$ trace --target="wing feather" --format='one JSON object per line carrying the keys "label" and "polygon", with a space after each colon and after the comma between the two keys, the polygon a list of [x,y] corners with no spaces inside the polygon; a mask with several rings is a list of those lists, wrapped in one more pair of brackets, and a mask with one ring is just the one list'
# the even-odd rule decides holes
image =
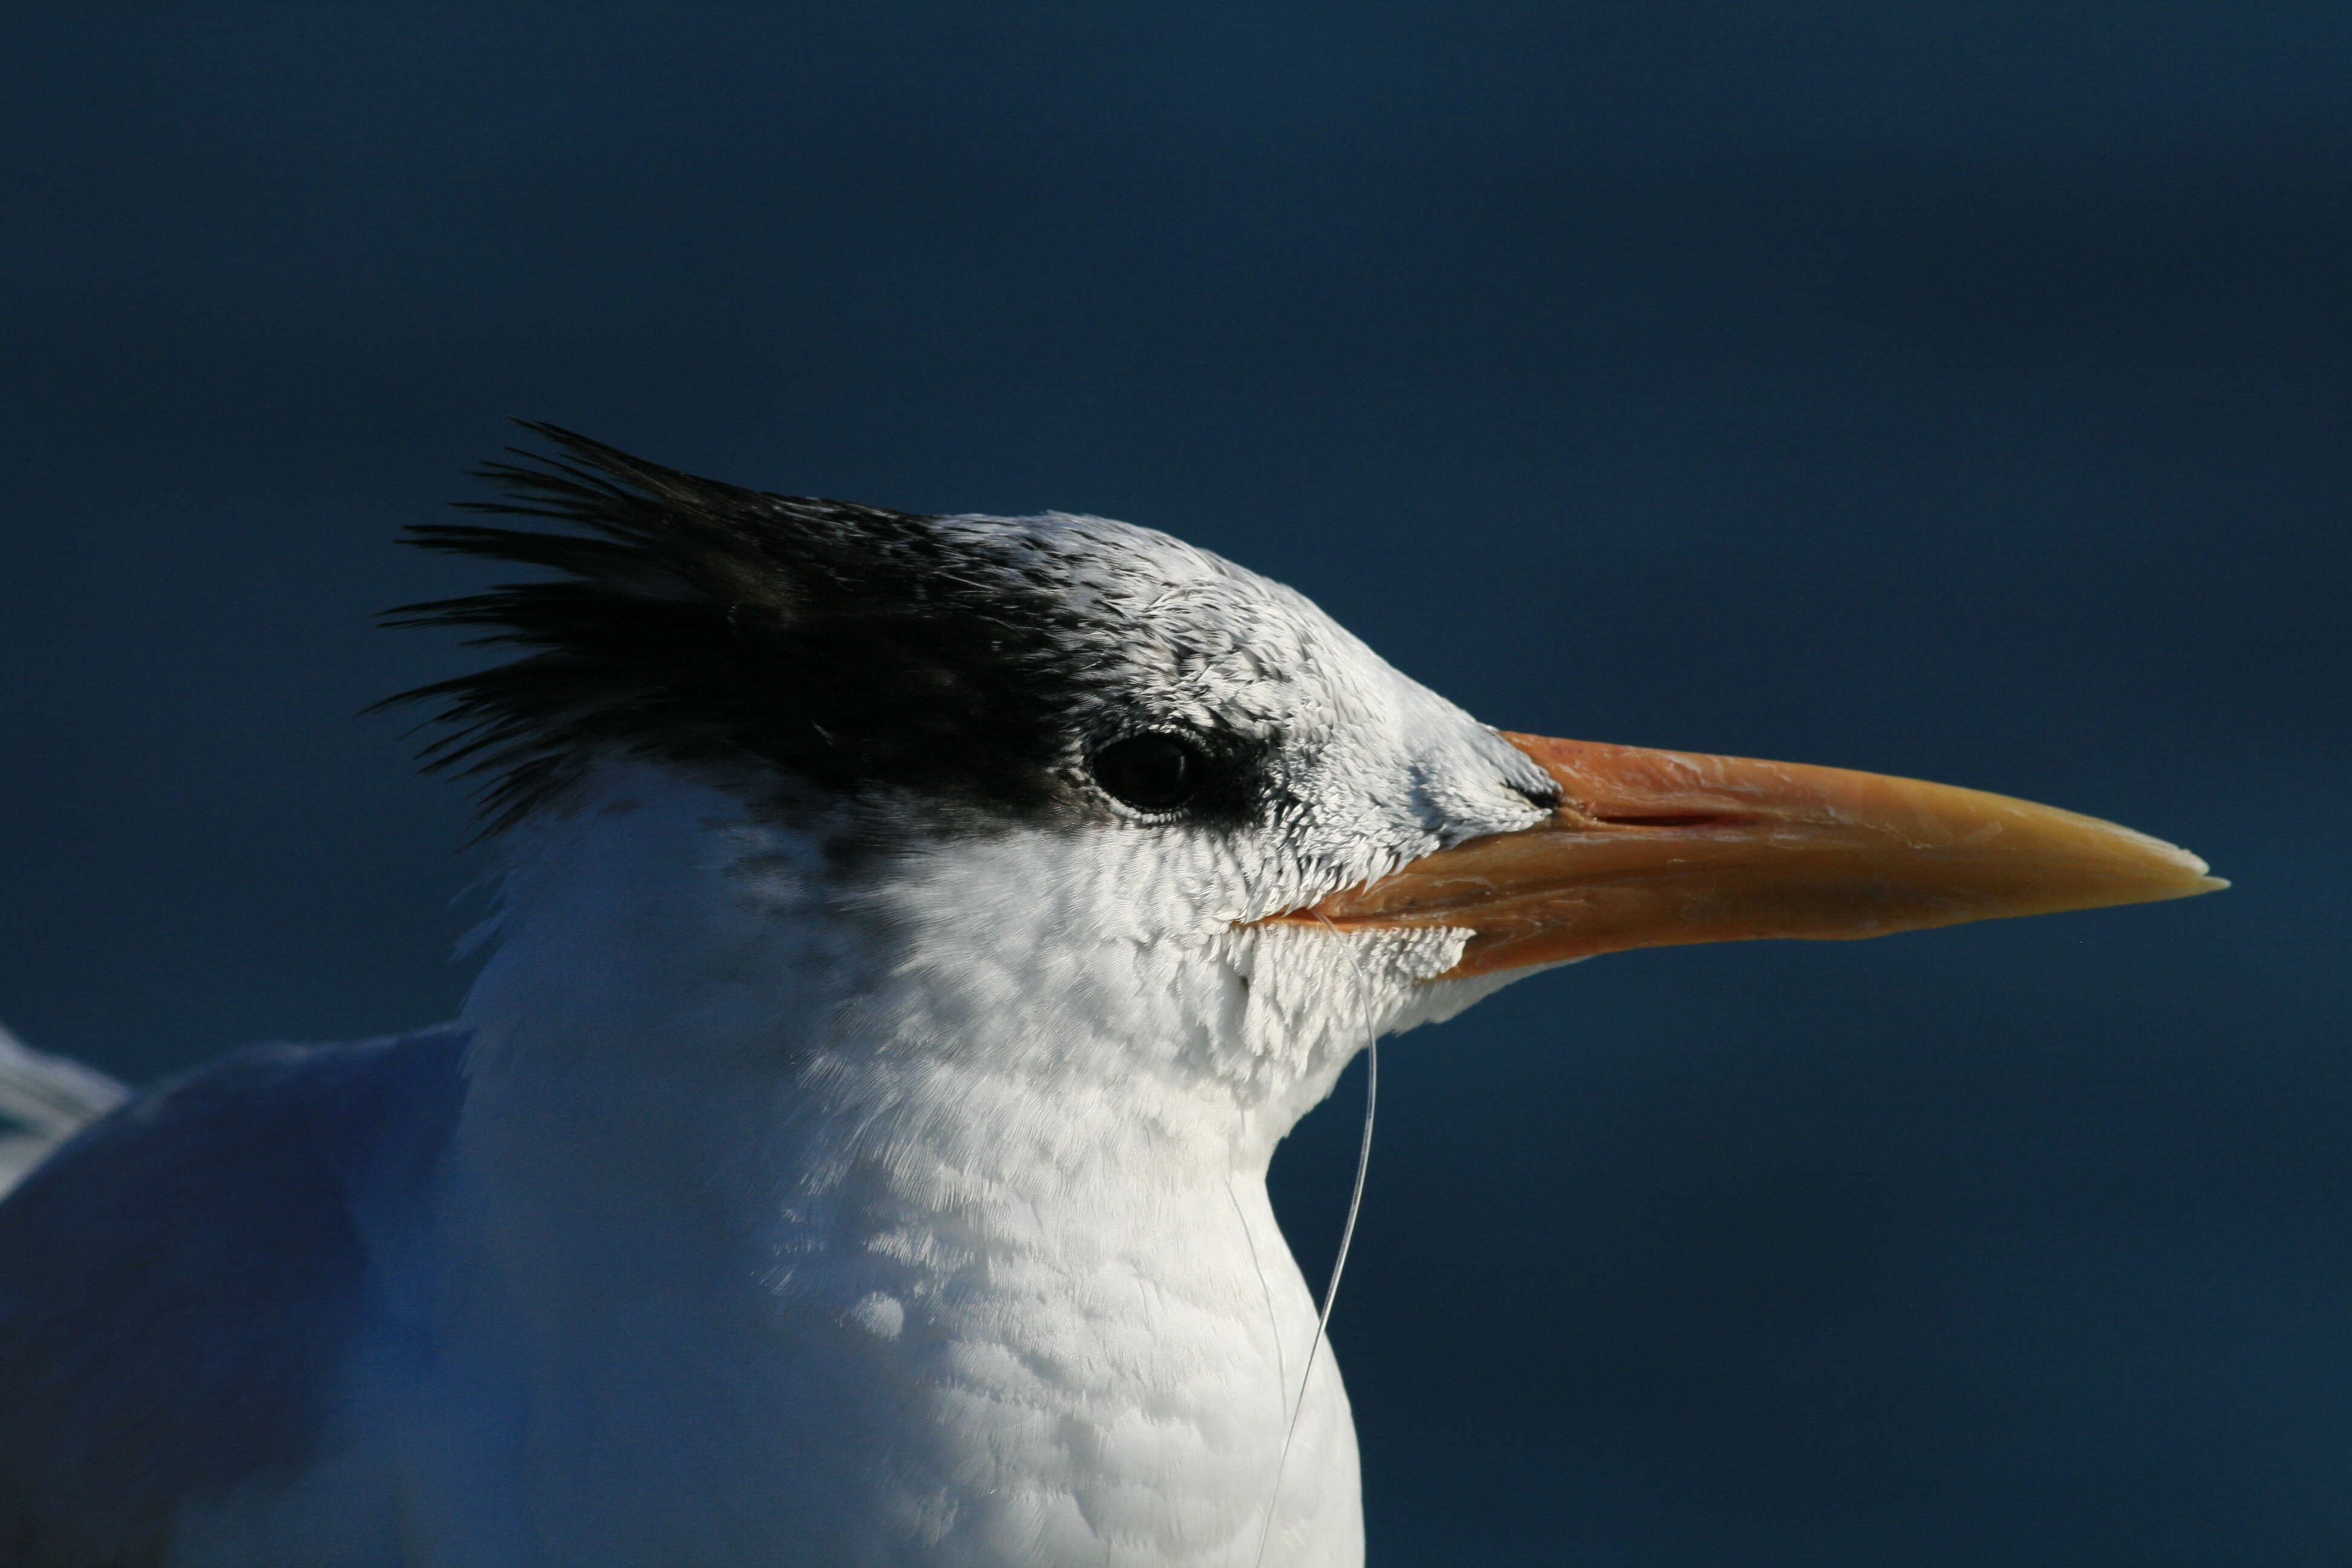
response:
{"label": "wing feather", "polygon": [[79,1132],[0,1204],[0,1561],[16,1568],[141,1568],[163,1561],[177,1511],[266,1471],[299,1472],[314,1455],[333,1396],[335,1373],[366,1309],[373,1247],[418,1212],[461,1096],[463,1033],[454,1028],[350,1045],[251,1047],[134,1098]]}

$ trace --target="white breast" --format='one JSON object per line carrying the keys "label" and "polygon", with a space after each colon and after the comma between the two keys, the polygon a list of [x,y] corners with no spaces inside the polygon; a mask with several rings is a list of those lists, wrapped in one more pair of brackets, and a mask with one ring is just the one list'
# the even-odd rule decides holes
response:
{"label": "white breast", "polygon": [[[1346,1396],[1328,1350],[1318,1357],[1287,1460],[1282,1454],[1315,1326],[1310,1300],[1256,1178],[1193,1183],[1114,1162],[1070,1171],[1063,1189],[1031,1197],[957,1162],[899,1152],[884,1161],[855,1160],[735,1238],[740,1247],[718,1263],[708,1214],[666,1226],[658,1203],[518,1260],[445,1256],[421,1261],[407,1283],[430,1327],[388,1322],[358,1366],[337,1458],[289,1491],[261,1488],[188,1532],[183,1562],[698,1567],[810,1563],[1219,1565],[1293,1568],[1341,1568],[1362,1561],[1357,1456]],[[500,1225],[499,1204],[475,1211],[486,1232]]]}

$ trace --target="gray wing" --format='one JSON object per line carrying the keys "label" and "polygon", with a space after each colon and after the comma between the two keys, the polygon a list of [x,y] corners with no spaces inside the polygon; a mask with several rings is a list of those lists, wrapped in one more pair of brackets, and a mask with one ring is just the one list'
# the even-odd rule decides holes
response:
{"label": "gray wing", "polygon": [[346,1046],[249,1047],[145,1093],[90,1126],[42,1163],[0,1205],[0,1563],[14,1568],[131,1568],[162,1561],[174,1512],[184,1502],[216,1496],[259,1470],[301,1468],[319,1439],[334,1373],[367,1296],[371,1238],[397,1233],[419,1209],[462,1096],[463,1031],[451,1028]]}

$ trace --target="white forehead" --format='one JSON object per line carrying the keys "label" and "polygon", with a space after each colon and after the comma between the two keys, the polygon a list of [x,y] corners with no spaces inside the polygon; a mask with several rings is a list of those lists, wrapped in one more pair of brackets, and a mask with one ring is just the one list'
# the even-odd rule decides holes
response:
{"label": "white forehead", "polygon": [[1469,721],[1454,706],[1405,678],[1299,592],[1158,531],[1097,517],[1051,512],[1029,518],[956,518],[949,523],[1031,587],[1046,587],[1067,605],[1074,619],[1119,634],[1096,656],[1126,668],[1156,698],[1198,707],[1225,724],[1283,726],[1298,742],[1323,731],[1367,727],[1383,732],[1417,720],[1443,728]]}

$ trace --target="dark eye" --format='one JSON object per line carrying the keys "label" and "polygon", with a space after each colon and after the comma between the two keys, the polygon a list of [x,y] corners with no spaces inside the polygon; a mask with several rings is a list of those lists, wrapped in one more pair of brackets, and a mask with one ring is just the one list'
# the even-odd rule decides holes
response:
{"label": "dark eye", "polygon": [[1095,753],[1091,766],[1097,783],[1115,798],[1139,810],[1157,813],[1176,809],[1190,800],[1202,783],[1206,771],[1202,755],[1195,746],[1181,737],[1160,732],[1145,732],[1114,742]]}

